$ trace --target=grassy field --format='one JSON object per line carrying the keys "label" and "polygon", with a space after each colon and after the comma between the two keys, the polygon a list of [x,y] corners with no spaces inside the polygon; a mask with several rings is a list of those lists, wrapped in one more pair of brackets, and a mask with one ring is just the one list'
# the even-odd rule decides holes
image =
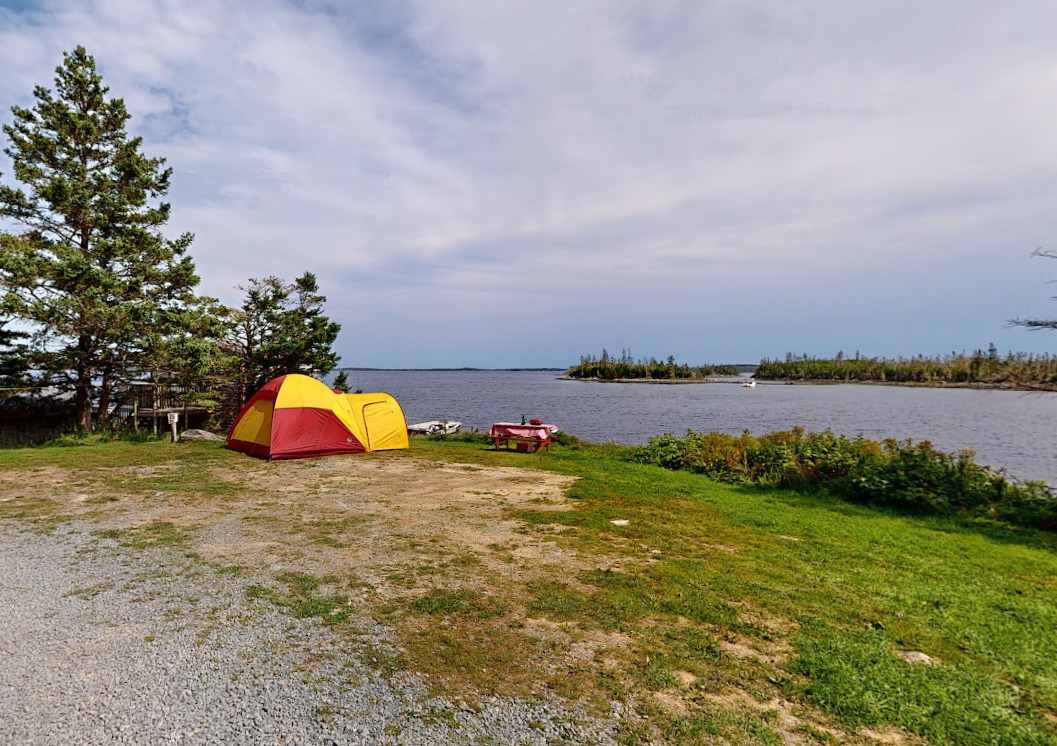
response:
{"label": "grassy field", "polygon": [[[474,442],[415,441],[411,452],[268,464],[210,445],[110,444],[0,451],[0,517],[43,532],[71,519],[96,522],[100,534],[129,548],[167,546],[228,572],[234,566],[259,578],[251,595],[277,604],[299,619],[317,617],[338,628],[362,612],[395,627],[401,645],[396,653],[369,651],[381,669],[418,671],[439,690],[461,696],[556,693],[608,713],[609,701],[630,702],[641,717],[628,719],[621,733],[626,742],[806,742],[1057,743],[1057,538],[1002,526],[903,516],[811,495],[720,485],[701,476],[626,462],[619,447],[558,447],[543,455],[495,453]],[[405,508],[399,491],[411,474],[441,491],[428,509],[453,520],[420,523],[412,530],[386,513]],[[274,544],[269,555],[215,553],[220,526]],[[390,546],[391,561],[378,565],[361,543]],[[361,490],[374,490],[371,510],[349,513]],[[461,514],[446,512],[444,490],[458,490]],[[473,534],[504,525],[493,541],[473,542]],[[566,493],[527,492],[539,479]],[[290,565],[279,574],[268,571],[277,555]],[[475,531],[458,533],[476,511],[480,521]]]}

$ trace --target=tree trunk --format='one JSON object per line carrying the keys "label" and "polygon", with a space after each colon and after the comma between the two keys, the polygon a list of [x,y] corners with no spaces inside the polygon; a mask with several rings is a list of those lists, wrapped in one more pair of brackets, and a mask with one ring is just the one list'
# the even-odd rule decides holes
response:
{"label": "tree trunk", "polygon": [[110,369],[108,367],[103,373],[101,381],[97,419],[99,425],[101,429],[106,429],[109,425],[110,416],[109,409],[112,385],[112,378]]}
{"label": "tree trunk", "polygon": [[89,433],[92,429],[92,404],[91,399],[93,371],[88,362],[92,344],[89,335],[81,334],[78,340],[78,359],[76,364],[75,403],[79,428]]}
{"label": "tree trunk", "polygon": [[80,428],[85,431],[91,431],[92,427],[91,388],[91,378],[89,373],[82,368],[78,368],[77,373],[77,380],[75,386],[75,405],[77,413],[77,421]]}

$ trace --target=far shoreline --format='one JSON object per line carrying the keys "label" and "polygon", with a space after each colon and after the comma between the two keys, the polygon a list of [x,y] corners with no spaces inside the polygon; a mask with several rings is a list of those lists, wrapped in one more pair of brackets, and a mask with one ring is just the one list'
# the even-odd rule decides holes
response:
{"label": "far shoreline", "polygon": [[747,378],[673,379],[620,378],[606,380],[595,377],[589,378],[580,378],[563,375],[556,380],[602,383],[669,385],[720,384],[742,384],[753,379],[760,386],[789,385],[855,385],[917,388],[997,390],[1031,392],[1057,392],[1057,384],[1023,384],[972,382],[901,382],[879,381],[812,379],[797,380],[781,379],[768,380]]}

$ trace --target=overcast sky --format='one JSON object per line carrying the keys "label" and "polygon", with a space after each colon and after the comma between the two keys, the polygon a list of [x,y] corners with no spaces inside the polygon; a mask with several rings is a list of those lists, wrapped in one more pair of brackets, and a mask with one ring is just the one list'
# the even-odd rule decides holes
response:
{"label": "overcast sky", "polygon": [[82,43],[95,55],[113,94],[124,98],[148,153],[165,156],[174,169],[172,233],[190,229],[205,292],[232,302],[246,277],[316,271],[343,330],[338,345],[344,364],[365,366],[562,365],[602,347],[698,361],[752,361],[788,351],[831,354],[840,349],[887,355],[947,352],[997,343],[1001,349],[1057,351],[1057,336],[1006,328],[1010,317],[1057,314],[1046,279],[1057,276],[1057,261],[1029,258],[1035,246],[1057,246],[1057,8],[1052,0],[930,2],[866,0],[509,2],[190,2],[134,0],[26,3],[0,1],[0,120],[10,121],[9,105],[29,103],[33,84],[50,84],[62,51]]}

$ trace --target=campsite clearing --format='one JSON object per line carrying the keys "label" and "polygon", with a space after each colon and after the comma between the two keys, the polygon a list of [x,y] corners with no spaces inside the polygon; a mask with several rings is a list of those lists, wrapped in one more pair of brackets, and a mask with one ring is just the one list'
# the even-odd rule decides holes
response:
{"label": "campsite clearing", "polygon": [[[793,492],[730,487],[694,475],[627,463],[617,447],[557,447],[545,454],[493,453],[485,443],[423,441],[407,451],[268,463],[209,444],[121,443],[0,451],[0,541],[54,553],[57,540],[77,545],[60,613],[97,603],[100,616],[132,597],[159,610],[155,629],[140,619],[139,647],[190,633],[218,657],[243,630],[251,648],[267,644],[298,681],[307,676],[325,703],[308,715],[323,733],[343,733],[361,691],[335,675],[345,662],[362,678],[401,688],[404,705],[383,701],[364,741],[419,742],[427,732],[406,727],[412,712],[433,712],[431,724],[455,740],[509,739],[496,707],[519,707],[517,737],[529,742],[565,740],[766,743],[818,742],[1053,743],[1057,736],[1057,567],[1057,542],[1053,535],[903,516]],[[92,567],[115,560],[146,577],[128,587],[93,578]],[[33,640],[13,638],[0,626],[4,646],[23,654]],[[16,588],[28,597],[57,591],[56,582]],[[281,618],[289,631],[262,642],[260,625],[273,629]],[[16,694],[0,692],[0,710]]]}

